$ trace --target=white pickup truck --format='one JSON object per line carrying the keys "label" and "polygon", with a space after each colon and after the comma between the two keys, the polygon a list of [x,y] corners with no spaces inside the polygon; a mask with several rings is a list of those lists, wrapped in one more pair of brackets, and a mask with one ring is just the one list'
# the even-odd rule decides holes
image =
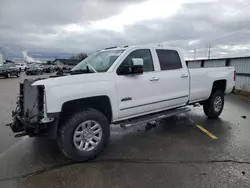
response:
{"label": "white pickup truck", "polygon": [[12,114],[13,118],[13,122],[8,124],[17,135],[17,137],[25,135],[34,136],[45,136],[49,138],[56,139],[63,153],[68,157],[77,161],[85,161],[93,158],[101,152],[108,142],[110,135],[110,124],[119,124],[124,128],[142,123],[145,123],[188,111],[187,105],[191,105],[197,103],[203,105],[205,114],[210,118],[216,118],[221,114],[224,104],[224,94],[231,93],[235,85],[235,69],[232,67],[188,69],[181,53],[179,49],[168,48],[156,46],[138,46],[136,47],[120,47],[103,50],[95,53],[84,60],[72,69],[70,74],[45,79],[35,80],[26,80],[20,84],[20,94],[17,108]]}
{"label": "white pickup truck", "polygon": [[26,71],[27,69],[27,64],[25,63],[18,63],[15,65],[17,69],[21,72],[22,71]]}

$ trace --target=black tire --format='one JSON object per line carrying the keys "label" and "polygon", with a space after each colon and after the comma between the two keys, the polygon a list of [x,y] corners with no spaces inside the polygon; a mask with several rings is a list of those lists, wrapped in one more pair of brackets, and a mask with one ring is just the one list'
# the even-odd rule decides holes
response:
{"label": "black tire", "polygon": [[[110,134],[110,125],[108,119],[100,112],[94,109],[85,109],[85,110],[78,112],[77,112],[70,117],[65,123],[60,126],[58,133],[58,137],[57,139],[60,150],[69,158],[73,160],[78,162],[82,162],[90,160],[94,158],[104,149],[107,144],[109,140]],[[81,151],[76,148],[74,144],[73,139],[74,132],[79,125],[83,122],[89,120],[93,120],[97,122],[101,126],[102,130],[102,135],[101,139],[94,149],[89,151]]]}
{"label": "black tire", "polygon": [[20,73],[18,71],[16,74],[16,77],[19,77],[20,75]]}
{"label": "black tire", "polygon": [[[208,118],[212,118],[214,119],[219,117],[223,110],[224,106],[224,93],[222,91],[218,90],[214,92],[213,92],[209,99],[206,101],[205,101],[203,105],[203,109],[205,114]],[[217,109],[216,111],[216,106],[215,101],[219,96],[221,99],[221,108],[217,108]]]}
{"label": "black tire", "polygon": [[11,77],[10,73],[6,73],[8,74],[4,77],[6,78],[10,78]]}

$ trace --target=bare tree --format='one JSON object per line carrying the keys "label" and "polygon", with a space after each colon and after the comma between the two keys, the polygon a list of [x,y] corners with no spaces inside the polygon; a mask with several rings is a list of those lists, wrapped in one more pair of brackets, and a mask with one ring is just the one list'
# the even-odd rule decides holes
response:
{"label": "bare tree", "polygon": [[77,60],[81,60],[79,61],[83,60],[88,57],[86,53],[79,53],[79,54],[71,56],[70,59]]}

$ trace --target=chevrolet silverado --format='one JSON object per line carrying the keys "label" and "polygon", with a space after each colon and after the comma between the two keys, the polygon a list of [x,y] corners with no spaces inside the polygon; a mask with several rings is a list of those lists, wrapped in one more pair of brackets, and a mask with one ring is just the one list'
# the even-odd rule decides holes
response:
{"label": "chevrolet silverado", "polygon": [[29,79],[24,80],[20,85],[20,93],[17,103],[17,108],[12,113],[13,121],[8,125],[17,136],[41,136],[56,139],[62,152],[68,157],[76,161],[86,161],[94,158],[102,151],[109,141],[111,124],[119,124],[121,127],[126,128],[142,123],[150,122],[188,111],[187,105],[192,105],[198,103],[203,105],[205,115],[211,118],[216,118],[221,114],[224,104],[224,95],[231,93],[235,85],[235,70],[233,67],[188,69],[180,50],[173,48],[168,48],[161,46],[125,46],[102,50],[95,53],[82,61],[71,70],[69,74],[59,74],[50,78],[33,80]]}

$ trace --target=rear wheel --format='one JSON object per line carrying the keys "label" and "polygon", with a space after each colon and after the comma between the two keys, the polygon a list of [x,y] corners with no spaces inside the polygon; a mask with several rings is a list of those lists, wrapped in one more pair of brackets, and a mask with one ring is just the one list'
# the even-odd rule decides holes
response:
{"label": "rear wheel", "polygon": [[20,73],[18,71],[16,74],[16,77],[19,77],[20,75]]}
{"label": "rear wheel", "polygon": [[221,114],[224,107],[224,93],[222,91],[216,90],[218,91],[213,92],[209,99],[208,100],[204,102],[203,109],[206,116],[210,118],[216,118]]}
{"label": "rear wheel", "polygon": [[93,159],[104,149],[107,144],[109,140],[110,134],[110,129],[109,122],[105,116],[100,112],[94,109],[88,109],[81,111],[74,114],[59,128],[58,139],[58,144],[62,152],[69,158],[75,161],[81,162]]}

